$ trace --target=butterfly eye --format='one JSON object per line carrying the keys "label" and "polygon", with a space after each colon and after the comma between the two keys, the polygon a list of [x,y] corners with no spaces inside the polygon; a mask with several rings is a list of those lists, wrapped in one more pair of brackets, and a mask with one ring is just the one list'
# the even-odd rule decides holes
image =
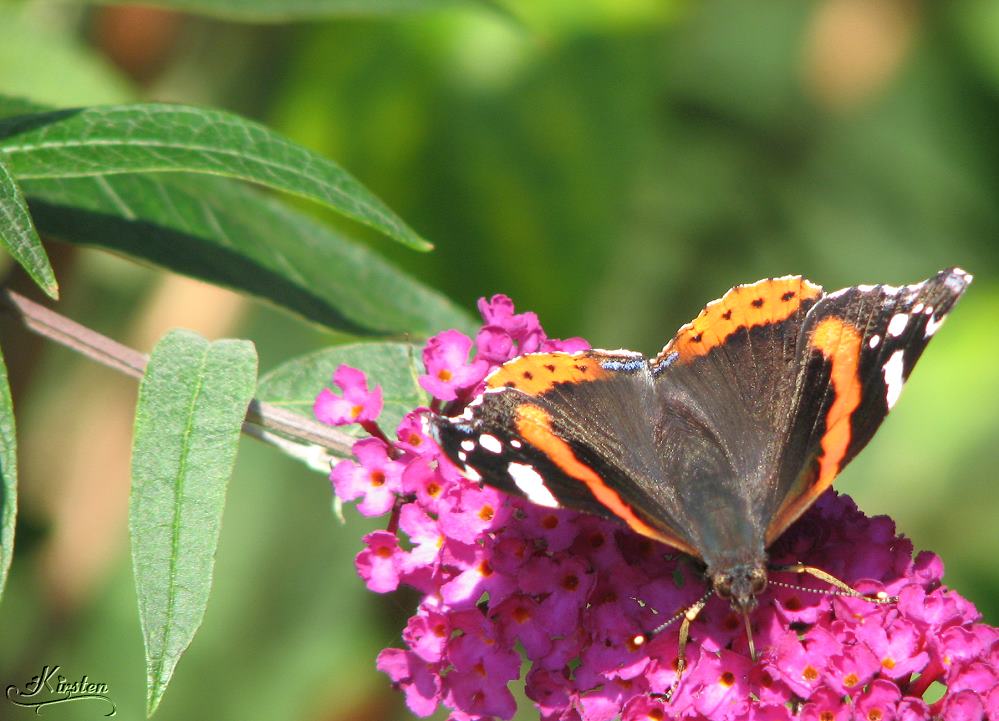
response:
{"label": "butterfly eye", "polygon": [[713,580],[713,586],[716,594],[722,598],[727,599],[731,598],[732,594],[732,577],[728,575],[716,576]]}
{"label": "butterfly eye", "polygon": [[766,573],[762,571],[759,571],[752,576],[750,589],[753,596],[761,594],[765,589],[767,585],[767,578]]}

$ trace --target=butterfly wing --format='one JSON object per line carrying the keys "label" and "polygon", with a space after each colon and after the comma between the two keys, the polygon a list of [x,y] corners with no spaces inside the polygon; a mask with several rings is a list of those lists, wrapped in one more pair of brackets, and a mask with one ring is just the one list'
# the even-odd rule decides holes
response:
{"label": "butterfly wing", "polygon": [[799,277],[776,278],[734,288],[687,323],[652,361],[627,351],[531,354],[512,360],[488,377],[486,391],[455,418],[433,417],[431,429],[445,453],[468,476],[551,507],[563,507],[622,520],[634,530],[700,558],[715,570],[762,564],[768,546],[826,489],[845,464],[867,443],[892,406],[920,354],[971,278],[954,268],[912,287],[858,286],[824,296],[821,288]]}
{"label": "butterfly wing", "polygon": [[763,280],[731,289],[721,299],[708,304],[695,320],[682,327],[652,363],[657,401],[654,419],[655,441],[667,470],[661,482],[670,487],[677,508],[678,524],[712,570],[763,563],[766,501],[772,496],[773,476],[780,457],[780,438],[789,421],[794,404],[794,384],[797,374],[797,341],[809,311],[822,295],[821,288],[802,278],[795,276]]}
{"label": "butterfly wing", "polygon": [[543,506],[563,507],[621,520],[637,532],[691,554],[698,553],[675,519],[673,499],[664,496],[662,460],[653,443],[648,421],[656,411],[649,362],[636,352],[595,350],[576,353],[541,353],[524,355],[505,364],[487,378],[487,390],[456,417],[433,417],[431,430],[446,455],[470,478],[525,497]]}
{"label": "butterfly wing", "polygon": [[894,405],[918,358],[953,306],[971,283],[971,276],[959,268],[951,268],[919,283],[898,288],[884,285],[850,287],[825,296],[809,311],[798,341],[798,374],[791,422],[780,446],[782,451],[774,493],[763,513],[769,518],[765,539],[768,546],[830,486],[839,472],[866,445]]}

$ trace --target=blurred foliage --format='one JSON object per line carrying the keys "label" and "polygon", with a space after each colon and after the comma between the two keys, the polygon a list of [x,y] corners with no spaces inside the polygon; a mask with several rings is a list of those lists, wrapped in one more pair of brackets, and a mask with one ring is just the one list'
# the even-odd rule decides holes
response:
{"label": "blurred foliage", "polygon": [[[58,104],[120,100],[122,96],[210,104],[250,115],[342,164],[438,249],[420,256],[368,233],[371,246],[469,309],[479,296],[502,291],[539,315],[551,335],[585,335],[598,346],[656,351],[678,326],[735,283],[800,272],[830,288],[864,282],[911,282],[955,263],[976,274],[975,283],[921,362],[893,416],[837,484],[870,513],[888,513],[915,543],[944,557],[948,582],[976,603],[991,623],[999,623],[999,506],[992,486],[999,461],[999,341],[994,331],[999,305],[999,148],[994,121],[999,109],[999,12],[989,0],[796,1],[502,0],[508,14],[475,7],[396,17],[360,18],[260,28],[149,11],[28,3],[0,6],[0,91]],[[215,586],[201,632],[178,671],[157,718],[326,719],[406,718],[406,710],[373,665],[377,649],[395,643],[413,599],[373,597],[354,575],[352,558],[368,525],[351,512],[344,528],[333,521],[326,480],[245,441],[225,513]],[[68,492],[49,474],[53,415],[65,418],[64,432],[93,439],[103,428],[74,425],[65,397],[87,370],[62,350],[45,348],[30,377],[9,351],[21,432],[23,510],[0,638],[0,681],[24,682],[46,662],[108,681],[123,718],[139,718],[143,706],[142,649],[122,527],[100,548],[81,530],[76,543],[106,557],[76,593],[65,595],[51,558],[60,529],[55,500]],[[62,312],[118,337],[136,338],[136,317],[148,312],[163,281],[154,273],[96,253],[50,247],[61,268]],[[235,315],[223,332],[255,339],[264,370],[323,344],[325,336],[284,314],[258,306]],[[8,38],[46,48],[44,62],[7,63]],[[125,51],[136,17],[151,34],[139,51]],[[89,709],[69,705],[53,718],[84,719]],[[96,462],[82,451],[75,464]]]}

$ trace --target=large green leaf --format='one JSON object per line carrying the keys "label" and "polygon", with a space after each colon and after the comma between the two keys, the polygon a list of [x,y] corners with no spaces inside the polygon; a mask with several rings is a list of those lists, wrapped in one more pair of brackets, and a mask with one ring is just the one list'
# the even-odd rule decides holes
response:
{"label": "large green leaf", "polygon": [[[148,0],[145,4],[159,7],[185,10],[197,13],[244,21],[271,22],[298,20],[323,17],[384,15],[417,12],[459,6],[479,5],[484,6],[494,5],[488,0]],[[108,4],[135,4],[130,0],[102,0]]]}
{"label": "large green leaf", "polygon": [[211,343],[188,331],[174,331],[165,336],[155,347],[140,386],[133,443],[130,527],[134,573],[146,653],[147,675],[147,713],[151,716],[159,703],[181,654],[186,650],[202,620],[210,589],[227,483],[233,467],[244,415],[255,388],[257,361],[251,342],[227,340]]}
{"label": "large green leaf", "polygon": [[[409,344],[397,343],[356,343],[329,348],[303,356],[285,363],[261,377],[256,394],[259,399],[312,418],[315,398],[323,388],[331,384],[331,378],[338,365],[345,364],[364,371],[367,375],[369,387],[382,386],[384,408],[378,422],[387,435],[392,436],[397,425],[404,415],[413,409],[427,404],[429,398],[417,381],[419,370],[419,349]],[[367,434],[355,426],[347,426],[343,430],[359,437]]]}
{"label": "large green leaf", "polygon": [[122,173],[191,171],[238,178],[311,199],[374,228],[412,248],[424,250],[432,247],[340,166],[252,121],[218,110],[166,104],[139,104],[62,110],[12,117],[0,122],[0,151],[18,180],[108,175]]}
{"label": "large green leaf", "polygon": [[12,558],[17,506],[17,487],[16,442],[15,425],[12,400],[7,378],[7,373],[2,353],[0,353],[0,596],[1,598]]}
{"label": "large green leaf", "polygon": [[22,193],[13,176],[0,155],[0,245],[4,246],[35,282],[53,299],[58,299],[58,286],[51,266],[34,226]]}
{"label": "large green leaf", "polygon": [[39,180],[22,183],[41,234],[73,242],[92,244],[153,262],[169,269],[259,296],[317,323],[356,334],[412,334],[423,337],[452,326],[469,332],[473,325],[469,316],[441,295],[393,266],[367,247],[350,240],[307,215],[242,184],[218,178],[182,174]]}

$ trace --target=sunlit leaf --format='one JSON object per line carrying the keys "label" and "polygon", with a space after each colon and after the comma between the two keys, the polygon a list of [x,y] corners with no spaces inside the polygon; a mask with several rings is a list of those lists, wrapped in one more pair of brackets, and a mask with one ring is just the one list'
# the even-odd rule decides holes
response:
{"label": "sunlit leaf", "polygon": [[0,155],[0,243],[24,269],[33,280],[53,299],[58,299],[58,286],[51,266],[40,239],[36,231],[23,196],[13,176]]}
{"label": "sunlit leaf", "polygon": [[128,175],[91,178],[34,180],[22,183],[38,228],[44,235],[70,242],[94,245],[153,262],[171,270],[256,295],[326,327],[360,335],[405,333],[425,337],[448,327],[471,331],[471,317],[440,294],[393,266],[372,250],[352,240],[302,212],[242,184],[205,176],[159,174],[142,176]]}
{"label": "sunlit leaf", "polygon": [[210,590],[227,483],[233,467],[243,419],[255,387],[257,360],[251,342],[227,340],[211,343],[188,331],[173,331],[162,339],[154,349],[140,387],[133,444],[130,528],[134,574],[146,654],[147,676],[147,715],[157,708],[177,663],[202,621]]}
{"label": "sunlit leaf", "polygon": [[218,110],[166,104],[141,104],[61,110],[7,118],[0,123],[0,151],[17,180],[109,175],[123,173],[188,171],[226,176],[254,182],[316,201],[371,227],[412,248],[424,250],[432,247],[340,166],[252,121]]}
{"label": "sunlit leaf", "polygon": [[0,598],[2,596],[12,558],[17,507],[17,469],[15,425],[12,400],[2,353],[0,353]]}

